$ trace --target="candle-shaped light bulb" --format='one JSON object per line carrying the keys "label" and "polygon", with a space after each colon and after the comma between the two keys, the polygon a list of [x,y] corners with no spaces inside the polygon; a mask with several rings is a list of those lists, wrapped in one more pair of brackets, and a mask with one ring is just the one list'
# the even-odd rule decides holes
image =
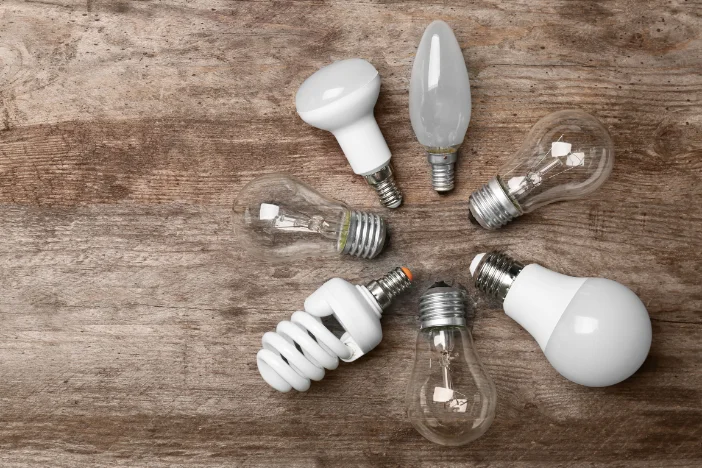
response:
{"label": "candle-shaped light bulb", "polygon": [[432,186],[438,192],[446,192],[454,189],[454,174],[457,151],[463,140],[469,124],[471,113],[471,99],[468,73],[461,49],[450,27],[444,21],[434,21],[426,29],[419,45],[413,66],[410,84],[409,106],[412,126],[418,140],[426,148],[432,171]]}

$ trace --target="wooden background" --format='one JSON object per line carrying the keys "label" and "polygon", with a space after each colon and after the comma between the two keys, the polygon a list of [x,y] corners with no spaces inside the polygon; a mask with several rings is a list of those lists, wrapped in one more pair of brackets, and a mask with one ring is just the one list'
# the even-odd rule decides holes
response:
{"label": "wooden background", "polygon": [[[702,465],[702,251],[702,3],[698,0],[397,2],[365,1],[192,1],[6,0],[0,3],[0,464],[4,467],[162,466],[315,467],[363,466],[690,467]],[[485,436],[466,448],[444,448],[425,441],[404,418],[404,393],[412,362],[418,298],[433,280],[447,278],[469,284],[468,263],[476,252],[495,247],[570,275],[610,277],[634,289],[649,308],[655,337],[649,358],[636,376],[613,388],[587,389],[565,381],[551,368],[533,340],[495,305],[476,295],[475,345],[500,395],[495,422]],[[385,313],[383,343],[366,358],[335,370],[305,393],[280,394],[265,386],[254,363],[262,334],[301,306],[305,297],[331,276],[363,282],[405,263],[418,274],[417,287]],[[498,232],[486,232],[467,223],[467,198],[515,151],[531,126],[549,112],[574,106],[595,114],[611,129],[618,159],[609,182],[591,199],[546,207]],[[385,214],[392,228],[392,246],[376,261],[334,260],[265,265],[241,251],[231,231],[230,204],[241,187],[256,176],[273,172],[291,172],[329,196]],[[304,124],[295,114],[294,95],[300,83],[320,66],[348,57],[365,57],[379,70],[384,81],[375,114],[390,146],[406,203],[397,212],[380,209],[375,193],[349,168],[332,136]],[[459,163],[456,191],[442,198],[431,191],[424,153],[413,135],[408,116],[408,87],[414,54],[424,28],[436,18],[453,26],[469,67],[474,113]]]}

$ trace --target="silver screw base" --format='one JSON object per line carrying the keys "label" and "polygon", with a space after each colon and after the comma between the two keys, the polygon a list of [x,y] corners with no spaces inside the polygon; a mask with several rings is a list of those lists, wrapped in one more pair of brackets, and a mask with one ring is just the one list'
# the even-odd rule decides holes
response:
{"label": "silver screw base", "polygon": [[442,281],[432,286],[420,299],[419,311],[420,329],[441,326],[466,326],[466,314],[468,309],[467,296],[467,292],[461,287],[452,287]]}
{"label": "silver screw base", "polygon": [[379,279],[368,282],[365,286],[374,297],[382,309],[384,310],[390,305],[392,300],[398,295],[408,289],[411,285],[411,280],[403,268],[397,267]]}
{"label": "silver screw base", "polygon": [[443,193],[450,191],[454,189],[455,168],[455,163],[457,159],[457,152],[451,153],[428,153],[427,159],[431,166],[432,174],[432,187],[436,192]]}
{"label": "silver screw base", "polygon": [[524,265],[504,253],[496,251],[493,251],[485,254],[478,264],[473,274],[475,287],[488,295],[501,301],[503,301],[516,278],[524,267]]}
{"label": "silver screw base", "polygon": [[402,194],[396,184],[391,165],[388,164],[376,172],[370,175],[364,176],[367,182],[374,188],[378,195],[382,204],[388,208],[397,208],[402,204],[403,198]]}
{"label": "silver screw base", "polygon": [[501,227],[522,214],[521,210],[510,198],[503,188],[497,176],[481,188],[475,191],[469,198],[470,212],[472,219],[478,222],[483,228],[494,230]]}
{"label": "silver screw base", "polygon": [[343,248],[342,253],[365,259],[371,259],[377,256],[383,249],[387,236],[387,229],[384,220],[379,216],[375,214],[364,212],[352,211],[350,214],[350,219],[348,235],[346,242]]}

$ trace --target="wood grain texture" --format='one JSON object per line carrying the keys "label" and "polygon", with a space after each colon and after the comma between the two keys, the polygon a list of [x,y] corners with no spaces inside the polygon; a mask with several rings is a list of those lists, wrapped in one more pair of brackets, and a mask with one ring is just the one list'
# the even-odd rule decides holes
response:
{"label": "wood grain texture", "polygon": [[[9,1],[0,4],[0,464],[4,467],[150,466],[323,467],[349,466],[696,467],[702,465],[702,204],[702,4],[698,1],[477,1],[473,2],[345,1]],[[474,291],[476,348],[498,389],[497,420],[486,435],[468,447],[449,449],[430,444],[414,431],[404,417],[404,390],[412,366],[417,298],[434,280],[447,278],[469,283],[467,267],[474,252],[495,247],[570,275],[607,277],[624,283],[641,296],[653,319],[654,343],[644,367],[625,383],[598,391],[571,384],[556,374],[527,333]],[[415,288],[384,315],[384,342],[364,359],[331,372],[304,394],[278,394],[261,381],[254,362],[262,334],[290,315],[326,279],[337,275],[361,283],[399,264],[407,264],[420,276]],[[517,149],[531,125],[550,111],[575,107],[594,113],[611,129],[618,157],[611,179],[589,200],[549,206],[493,234],[468,224],[465,200]],[[329,196],[385,214],[392,229],[392,245],[376,260],[263,264],[240,250],[231,230],[229,206],[242,184],[270,171],[295,174]],[[297,86],[317,68],[333,60],[359,56],[373,62],[384,80],[375,114],[390,146],[406,204],[393,213],[379,208],[375,194],[349,168],[332,136],[306,125],[296,116],[293,99]],[[428,168],[408,119],[408,87],[413,56],[425,26],[437,18],[453,26],[469,67],[474,105],[472,120],[459,163],[456,190],[443,198],[430,191]]]}

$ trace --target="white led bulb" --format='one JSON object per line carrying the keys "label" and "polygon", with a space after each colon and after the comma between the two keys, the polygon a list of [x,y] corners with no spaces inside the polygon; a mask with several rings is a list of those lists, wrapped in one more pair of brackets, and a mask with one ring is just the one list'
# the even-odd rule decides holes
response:
{"label": "white led bulb", "polygon": [[642,301],[628,288],[616,282],[602,278],[581,278],[564,275],[534,264],[524,265],[502,253],[478,254],[471,263],[470,270],[477,288],[502,301],[505,312],[532,335],[553,367],[562,375],[573,382],[590,387],[602,387],[616,384],[630,377],[644,362],[651,346],[652,330],[649,315]]}

